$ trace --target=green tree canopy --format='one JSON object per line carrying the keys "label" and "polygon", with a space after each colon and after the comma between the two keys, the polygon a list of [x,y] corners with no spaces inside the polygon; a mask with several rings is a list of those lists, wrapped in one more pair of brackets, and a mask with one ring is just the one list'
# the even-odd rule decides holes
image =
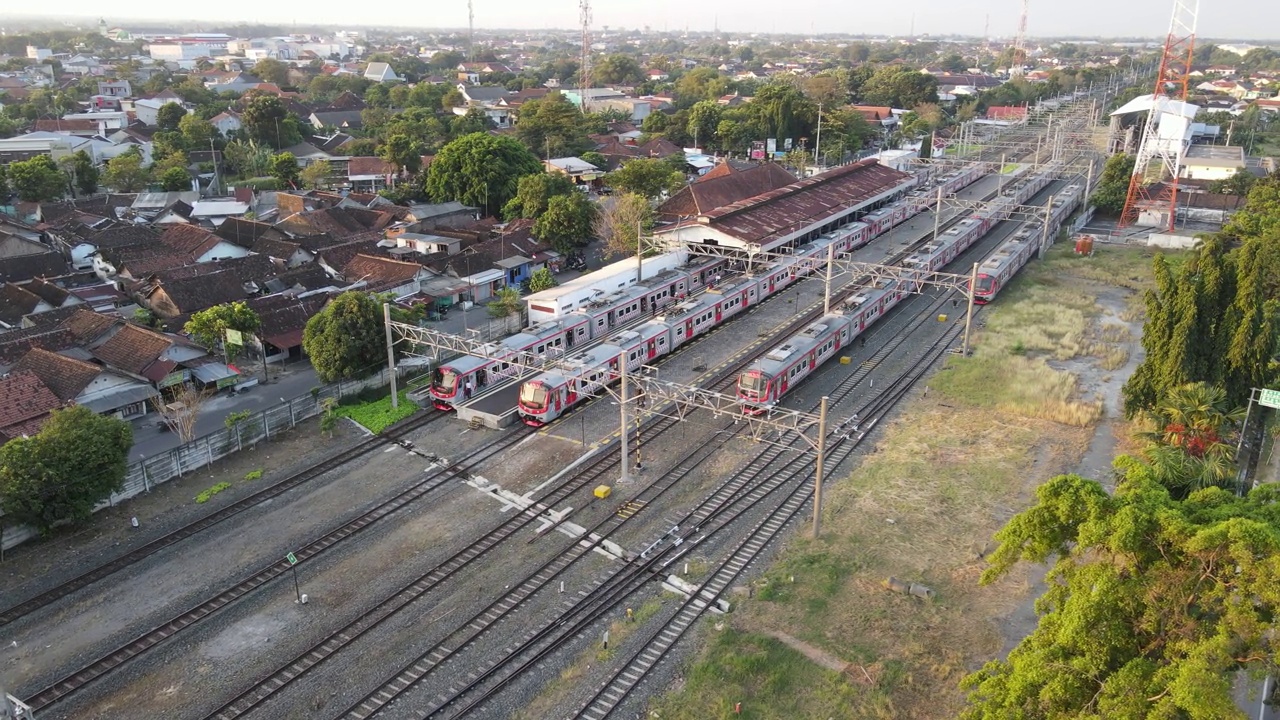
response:
{"label": "green tree canopy", "polygon": [[242,130],[247,137],[261,143],[278,149],[294,145],[302,139],[296,122],[290,114],[280,98],[269,94],[256,94],[248,101],[241,116]]}
{"label": "green tree canopy", "polygon": [[938,103],[937,80],[932,76],[902,65],[886,65],[878,68],[859,88],[861,99],[864,104],[900,108],[912,108],[925,103]]}
{"label": "green tree canopy", "polygon": [[644,80],[644,71],[636,59],[628,55],[618,54],[611,54],[594,64],[591,70],[592,82],[605,85],[622,84],[637,84]]}
{"label": "green tree canopy", "polygon": [[176,167],[170,167],[162,172],[157,179],[163,191],[169,192],[174,191],[187,191],[191,190],[191,175],[184,169]]}
{"label": "green tree canopy", "polygon": [[289,65],[278,60],[267,58],[259,60],[253,65],[252,74],[268,83],[272,83],[282,88],[289,84]]}
{"label": "green tree canopy", "polygon": [[160,130],[169,131],[174,131],[178,130],[182,118],[188,114],[186,110],[180,103],[174,102],[167,102],[160,107],[157,111],[157,126]]}
{"label": "green tree canopy", "polygon": [[98,503],[123,486],[129,453],[133,443],[132,428],[128,422],[99,415],[82,406],[53,411],[39,433],[32,437],[15,439],[0,447],[0,506],[9,520],[32,526],[45,533],[62,520],[80,522],[87,518]]}
{"label": "green tree canopy", "polygon": [[405,171],[411,174],[416,174],[421,168],[421,158],[423,150],[421,143],[407,135],[398,133],[389,136],[380,148],[379,157],[386,162],[396,167],[398,171]]}
{"label": "green tree canopy", "polygon": [[428,197],[437,202],[456,200],[470,206],[481,207],[486,215],[493,215],[516,195],[519,179],[524,176],[543,172],[542,164],[528,149],[512,138],[495,136],[485,133],[473,133],[448,143],[438,152],[428,169],[424,189]]}
{"label": "green tree canopy", "polygon": [[795,86],[779,82],[772,82],[760,88],[745,109],[748,118],[759,137],[778,137],[780,147],[784,138],[791,138],[797,141],[802,137],[812,137],[817,121],[817,106]]}
{"label": "green tree canopy", "polygon": [[296,187],[299,183],[299,169],[296,158],[292,153],[282,152],[272,156],[270,161],[269,174],[279,180],[283,188]]}
{"label": "green tree canopy", "polygon": [[386,340],[382,310],[378,300],[366,292],[349,291],[341,294],[309,320],[304,330],[303,347],[322,382],[329,382],[363,376],[374,372],[386,363]]}
{"label": "green tree canopy", "polygon": [[118,192],[127,193],[138,192],[144,189],[151,180],[151,170],[143,166],[141,154],[125,153],[109,161],[105,170],[102,175],[102,183]]}
{"label": "green tree canopy", "polygon": [[332,167],[328,160],[320,160],[311,163],[304,168],[299,173],[299,179],[306,188],[311,189],[322,189],[328,186],[329,178],[332,172]]}
{"label": "green tree canopy", "polygon": [[558,283],[551,271],[546,267],[542,267],[533,273],[528,281],[529,293],[535,293],[556,287]]}
{"label": "green tree canopy", "polygon": [[596,209],[582,193],[576,192],[568,195],[556,195],[548,201],[547,210],[536,219],[532,232],[534,236],[546,242],[550,242],[558,253],[566,255],[587,244],[591,238],[596,213]]}
{"label": "green tree canopy", "polygon": [[96,192],[100,177],[100,172],[87,152],[79,149],[73,156],[72,168],[74,181],[77,190],[81,193],[87,195]]}
{"label": "green tree canopy", "polygon": [[1123,210],[1130,181],[1136,158],[1132,155],[1116,154],[1107,159],[1097,185],[1094,190],[1092,201],[1098,211],[1106,215],[1119,216]]}
{"label": "green tree canopy", "polygon": [[250,334],[256,333],[261,325],[260,317],[246,302],[238,301],[214,306],[192,314],[182,330],[196,342],[210,350],[218,349],[225,340],[226,329],[235,330]]}
{"label": "green tree canopy", "polygon": [[44,202],[62,197],[66,189],[64,175],[48,155],[40,155],[24,161],[16,161],[8,164],[8,174],[9,182],[21,200],[31,202]]}
{"label": "green tree canopy", "polygon": [[971,706],[961,715],[966,720],[1085,718],[1116,720],[1159,718],[1245,719],[1233,700],[1232,679],[1238,669],[1256,676],[1276,670],[1273,627],[1280,600],[1280,487],[1265,484],[1242,498],[1219,488],[1204,489],[1179,502],[1152,475],[1151,468],[1131,458],[1118,458],[1116,466],[1123,476],[1113,497],[1096,482],[1072,475],[1055,477],[1037,489],[1037,504],[1013,517],[996,536],[999,544],[981,581],[986,585],[1000,579],[1018,562],[1052,562],[1046,593],[1037,601],[1038,627],[1002,660],[993,661],[965,680]]}
{"label": "green tree canopy", "polygon": [[516,126],[516,135],[534,154],[545,159],[577,155],[593,146],[587,137],[586,121],[579,109],[571,103],[560,92],[552,91],[542,98],[524,103],[520,109],[520,119]]}
{"label": "green tree canopy", "polygon": [[674,194],[684,185],[684,176],[662,160],[654,158],[639,158],[628,161],[619,168],[606,176],[606,184],[623,192],[634,193],[649,199],[659,198],[663,193]]}
{"label": "green tree canopy", "polygon": [[565,174],[544,172],[524,176],[519,179],[515,196],[503,208],[503,215],[508,220],[520,218],[534,218],[545,212],[550,198],[559,195],[566,195],[576,192],[573,182]]}
{"label": "green tree canopy", "polygon": [[187,114],[182,117],[177,126],[185,149],[189,151],[209,150],[212,142],[214,147],[220,147],[224,144],[219,131],[212,123],[196,114]]}

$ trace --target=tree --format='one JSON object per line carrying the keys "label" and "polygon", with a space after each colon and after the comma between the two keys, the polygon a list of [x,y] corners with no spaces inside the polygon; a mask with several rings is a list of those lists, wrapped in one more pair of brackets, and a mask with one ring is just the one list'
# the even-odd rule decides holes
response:
{"label": "tree", "polygon": [[1013,517],[995,536],[999,543],[980,582],[991,585],[1019,562],[1052,563],[1047,592],[1036,602],[1039,626],[1002,660],[991,661],[964,681],[971,706],[960,716],[966,720],[1086,718],[1245,718],[1233,701],[1232,682],[1238,670],[1256,678],[1275,671],[1272,629],[1280,603],[1275,564],[1280,550],[1280,493],[1274,485],[1263,485],[1242,498],[1215,487],[1176,501],[1153,476],[1150,467],[1124,456],[1115,462],[1122,478],[1113,497],[1097,482],[1072,475],[1058,476],[1037,488],[1037,504]]}
{"label": "tree", "polygon": [[459,116],[455,115],[450,122],[449,131],[451,137],[458,137],[468,134],[479,132],[486,132],[492,129],[493,125],[483,111],[478,108],[471,108],[463,115]]}
{"label": "tree", "polygon": [[93,194],[97,189],[100,176],[100,172],[87,152],[79,149],[72,157],[71,167],[73,180],[76,190],[85,195]]}
{"label": "tree", "polygon": [[817,118],[817,107],[797,87],[779,82],[772,82],[759,89],[751,102],[745,108],[747,116],[758,133],[758,137],[778,137],[780,146],[783,138],[812,137]]}
{"label": "tree", "polygon": [[308,165],[299,172],[299,178],[304,187],[311,189],[322,189],[328,186],[329,178],[332,172],[332,168],[330,164],[327,160],[319,160]]}
{"label": "tree", "polygon": [[628,193],[635,193],[647,199],[656,199],[664,193],[670,195],[678,191],[684,184],[684,176],[662,160],[654,158],[638,158],[626,162],[619,168],[606,176],[606,182],[609,186]]}
{"label": "tree", "polygon": [[592,144],[587,137],[585,119],[577,107],[571,103],[559,92],[553,91],[542,98],[524,103],[520,109],[520,119],[516,126],[516,135],[534,154],[551,158],[572,156],[591,148]]}
{"label": "tree", "polygon": [[151,179],[151,172],[149,168],[143,167],[141,154],[124,153],[109,161],[102,177],[103,184],[121,193],[131,193],[138,192],[145,188]]}
{"label": "tree", "polygon": [[279,180],[284,188],[295,187],[299,184],[299,169],[296,158],[292,153],[282,152],[272,156],[270,161],[269,174]]}
{"label": "tree", "polygon": [[82,405],[53,411],[39,432],[31,437],[14,439],[0,447],[0,508],[12,521],[32,526],[45,534],[61,521],[81,522],[90,516],[94,507],[113,492],[122,488],[127,468],[128,454],[133,442],[132,428],[128,422],[97,414]]}
{"label": "tree", "polygon": [[170,167],[162,172],[157,178],[162,190],[167,192],[178,191],[190,191],[192,186],[190,174],[184,169],[176,167]]}
{"label": "tree", "polygon": [[937,82],[934,77],[902,65],[888,65],[878,68],[860,87],[861,100],[864,104],[902,108],[913,108],[921,104],[938,102]]}
{"label": "tree", "polygon": [[157,111],[157,126],[159,130],[166,131],[177,131],[181,122],[182,118],[188,114],[186,109],[180,103],[172,102],[167,102],[160,107]]}
{"label": "tree", "polygon": [[644,80],[644,72],[637,61],[631,56],[619,54],[611,54],[594,64],[591,70],[592,82],[605,85],[620,84],[635,84]]}
{"label": "tree", "polygon": [[1258,179],[1245,168],[1240,168],[1231,178],[1210,182],[1208,188],[1209,192],[1241,196],[1247,196]]}
{"label": "tree", "polygon": [[252,97],[247,104],[241,116],[242,130],[246,137],[278,149],[296,144],[301,140],[296,123],[281,100],[277,96],[266,94],[259,94]]}
{"label": "tree", "polygon": [[543,172],[524,176],[518,180],[516,194],[503,208],[503,216],[508,220],[520,218],[534,218],[544,213],[551,198],[558,195],[567,195],[577,191],[572,181],[562,173],[547,173]]}
{"label": "tree", "polygon": [[716,132],[719,127],[723,117],[723,107],[714,101],[707,100],[698,102],[689,109],[687,132],[695,138],[695,147],[700,143],[711,143],[717,138]]}
{"label": "tree", "polygon": [[493,215],[515,196],[520,177],[542,172],[542,164],[528,149],[512,138],[494,136],[487,133],[474,133],[450,142],[438,152],[428,169],[424,190],[433,201],[440,202],[456,200],[465,204],[482,208],[485,215]]}
{"label": "tree", "polygon": [[1093,205],[1104,215],[1119,216],[1123,210],[1136,158],[1132,155],[1116,154],[1107,159],[1092,198]]}
{"label": "tree", "polygon": [[528,282],[529,292],[534,293],[553,288],[559,284],[550,270],[550,269],[544,266],[533,273]]}
{"label": "tree", "polygon": [[595,208],[582,193],[576,192],[569,195],[559,195],[551,198],[548,202],[547,210],[536,219],[532,231],[533,235],[543,241],[550,242],[559,254],[568,255],[576,249],[585,245],[590,241],[595,215]]}
{"label": "tree", "polygon": [[8,175],[9,181],[21,200],[29,202],[44,202],[62,197],[65,191],[66,185],[63,174],[48,155],[40,155],[24,161],[11,162],[8,167]]}
{"label": "tree", "polygon": [[197,421],[201,410],[212,394],[190,384],[184,384],[171,391],[170,398],[153,398],[153,406],[167,427],[178,436],[182,443],[188,443],[195,439]]}
{"label": "tree", "polygon": [[252,73],[265,82],[274,84],[282,88],[289,84],[289,65],[278,60],[268,58],[257,61],[253,66]]}
{"label": "tree", "polygon": [[379,157],[393,166],[399,171],[405,171],[415,175],[421,167],[422,147],[418,141],[404,134],[395,134],[388,137],[380,149]]}
{"label": "tree", "polygon": [[519,313],[523,310],[524,304],[519,291],[515,288],[507,286],[501,289],[494,295],[494,299],[486,304],[486,309],[490,316],[496,318],[505,318]]}
{"label": "tree", "polygon": [[10,184],[7,166],[0,165],[0,200],[7,200],[10,194]]}
{"label": "tree", "polygon": [[1138,435],[1149,442],[1143,454],[1153,467],[1155,478],[1176,497],[1183,498],[1191,492],[1213,486],[1225,486],[1236,477],[1235,446],[1230,442],[1244,416],[1243,408],[1229,408],[1224,390],[1200,382],[1174,387],[1167,390],[1155,408],[1145,413],[1150,430]]}
{"label": "tree", "polygon": [[183,146],[189,151],[210,149],[211,143],[216,147],[221,147],[223,143],[220,132],[212,123],[196,114],[187,114],[178,122],[178,131],[181,135]]}
{"label": "tree", "polygon": [[594,227],[595,235],[604,242],[605,253],[612,256],[625,257],[634,255],[640,247],[639,233],[646,235],[651,231],[653,223],[653,212],[648,200],[637,193],[626,193],[615,196],[609,202],[603,203],[597,214]]}
{"label": "tree", "polygon": [[262,324],[259,315],[243,301],[238,301],[214,306],[193,314],[183,327],[183,331],[195,341],[210,351],[214,351],[225,343],[226,330],[234,330],[248,334],[255,334]]}
{"label": "tree", "polygon": [[304,329],[303,346],[321,380],[327,382],[363,376],[386,364],[386,341],[382,310],[377,299],[365,292],[349,291],[343,293],[329,303],[323,310],[308,321]]}

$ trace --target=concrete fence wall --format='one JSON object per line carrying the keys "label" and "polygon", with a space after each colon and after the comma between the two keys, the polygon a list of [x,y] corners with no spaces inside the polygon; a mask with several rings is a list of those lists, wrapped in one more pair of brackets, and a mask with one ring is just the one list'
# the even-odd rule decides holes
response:
{"label": "concrete fence wall", "polygon": [[[338,399],[372,388],[380,388],[389,384],[389,373],[385,368],[377,374],[360,380],[342,381],[321,387],[314,395],[309,393],[253,414],[233,427],[221,429],[165,452],[133,463],[128,467],[122,489],[95,508],[95,512],[151,490],[155,486],[198,470],[243,449],[271,439],[322,412],[324,399]],[[23,526],[3,528],[3,548],[8,549],[39,535],[34,529]],[[402,367],[397,374],[402,377],[406,372]]]}

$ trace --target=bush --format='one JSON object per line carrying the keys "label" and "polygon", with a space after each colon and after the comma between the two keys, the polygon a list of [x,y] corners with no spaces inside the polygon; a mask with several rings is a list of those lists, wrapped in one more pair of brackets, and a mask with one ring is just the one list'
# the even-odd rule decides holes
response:
{"label": "bush", "polygon": [[336,408],[334,412],[339,416],[349,418],[376,434],[399,421],[414,414],[418,408],[408,397],[406,393],[402,392],[399,394],[400,408],[392,409],[390,395],[377,400],[365,402],[354,405],[347,405]]}
{"label": "bush", "polygon": [[246,474],[244,478],[245,481],[254,481],[260,479],[263,475],[263,469],[256,469]]}
{"label": "bush", "polygon": [[219,493],[230,488],[231,484],[228,482],[220,482],[198,494],[195,499],[196,504],[202,504],[206,502],[214,496]]}

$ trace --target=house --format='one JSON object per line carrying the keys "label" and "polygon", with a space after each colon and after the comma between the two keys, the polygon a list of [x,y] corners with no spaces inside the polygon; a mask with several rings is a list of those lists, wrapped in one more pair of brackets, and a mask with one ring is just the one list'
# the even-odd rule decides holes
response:
{"label": "house", "polygon": [[1025,122],[1027,114],[1027,106],[993,106],[988,108],[985,116],[986,120],[991,121],[1008,124],[1013,124]]}
{"label": "house", "polygon": [[387,187],[390,183],[393,176],[397,174],[394,166],[378,157],[350,157],[347,166],[347,179],[352,189],[358,192],[377,192]]}
{"label": "house", "polygon": [[39,296],[19,285],[12,283],[4,283],[0,288],[0,328],[9,329],[20,327],[25,316],[32,314],[50,311],[55,308]]}
{"label": "house", "polygon": [[158,113],[161,107],[167,104],[182,104],[180,99],[166,98],[158,98],[142,99],[134,101],[134,111],[138,120],[148,126],[156,126],[158,123]]}
{"label": "house", "polygon": [[86,361],[34,347],[14,366],[13,373],[29,372],[37,377],[63,405],[81,405],[99,414],[108,415],[125,420],[137,419],[147,414],[149,403],[160,395],[151,382]]}
{"label": "house", "polygon": [[108,248],[138,245],[152,245],[159,233],[154,229],[145,225],[128,225],[109,225],[101,229],[66,227],[50,233],[57,241],[63,253],[70,258],[72,267],[78,270],[94,270],[94,256],[100,251]]}
{"label": "house", "polygon": [[399,82],[403,80],[394,71],[388,63],[382,62],[370,62],[363,75],[366,79],[380,83],[389,82]]}
{"label": "house", "polygon": [[229,270],[219,270],[213,272],[161,281],[151,286],[141,300],[157,317],[167,319],[183,315],[188,315],[213,306],[247,299],[252,293],[236,272]]}
{"label": "house", "polygon": [[319,313],[329,301],[330,296],[324,292],[304,297],[284,294],[251,299],[248,306],[257,313],[260,320],[258,335],[265,347],[267,361],[275,363],[301,359],[303,354],[302,339],[305,327],[310,318]]}
{"label": "house", "polygon": [[435,276],[432,272],[418,263],[392,259],[387,257],[363,253],[359,253],[346,264],[341,273],[343,279],[349,283],[364,283],[364,288],[371,292],[390,292],[398,299],[419,293],[423,282]]}
{"label": "house", "polygon": [[210,118],[210,122],[224,137],[229,135],[234,132],[239,130],[243,127],[240,114],[234,110],[228,109]]}
{"label": "house", "polygon": [[36,278],[22,285],[23,289],[38,296],[53,309],[67,308],[82,304],[84,301],[64,287],[44,278]]}
{"label": "house", "polygon": [[1198,180],[1225,180],[1235,175],[1238,170],[1246,168],[1244,151],[1242,147],[1232,146],[1192,145],[1185,154],[1180,173],[1181,177]]}
{"label": "house", "polygon": [[39,277],[55,277],[63,275],[70,270],[66,259],[62,254],[50,251],[45,252],[7,257],[0,257],[0,282],[23,282]]}
{"label": "house", "polygon": [[97,81],[97,94],[103,96],[111,97],[120,99],[132,97],[132,89],[130,83],[127,79],[118,79],[107,81]]}
{"label": "house", "polygon": [[205,263],[217,260],[244,257],[250,253],[244,246],[229,241],[202,227],[186,224],[177,224],[167,228],[157,239],[159,243],[186,257],[193,263]]}
{"label": "house", "polygon": [[228,218],[244,216],[250,209],[249,203],[232,198],[213,198],[206,200],[202,200],[192,203],[191,220],[199,222],[205,222],[215,226],[219,225]]}
{"label": "house", "polygon": [[456,201],[450,201],[445,203],[433,204],[412,204],[408,206],[409,212],[405,219],[410,223],[410,228],[415,232],[421,232],[438,227],[458,227],[474,221],[479,208],[464,205]]}
{"label": "house", "polygon": [[340,111],[318,111],[310,114],[308,121],[317,131],[327,128],[348,129],[357,130],[363,127],[361,111],[357,110],[344,110]]}
{"label": "house", "polygon": [[544,166],[547,172],[566,174],[575,184],[587,185],[603,177],[605,173],[599,168],[577,157],[565,157],[563,158],[555,158],[544,161]]}
{"label": "house", "polygon": [[878,124],[883,127],[891,127],[897,124],[897,118],[895,117],[891,108],[887,106],[869,106],[855,105],[850,108],[861,115],[869,123],[874,124]]}
{"label": "house", "polygon": [[342,238],[364,233],[368,231],[382,231],[396,221],[395,213],[380,210],[344,207],[340,208],[333,207],[295,213],[277,223],[276,228],[297,237],[327,234],[334,238]]}
{"label": "house", "polygon": [[670,77],[668,73],[660,69],[653,68],[646,71],[646,80],[654,82],[659,82],[666,81]]}
{"label": "house", "polygon": [[722,163],[676,193],[656,208],[655,216],[660,222],[675,223],[759,195],[790,185],[797,179],[776,163],[766,163],[744,170],[737,170],[727,163]]}
{"label": "house", "polygon": [[130,206],[130,214],[151,222],[177,202],[182,202],[190,206],[200,200],[200,194],[196,191],[173,191],[169,192],[141,193],[136,195]]}
{"label": "house", "polygon": [[462,62],[456,68],[458,80],[468,82],[473,84],[478,83],[485,77],[494,73],[502,73],[515,74],[514,70],[505,64],[485,62]]}
{"label": "house", "polygon": [[63,403],[53,393],[35,374],[29,371],[9,373],[0,380],[0,441],[7,442],[13,439],[35,435],[48,418],[51,411],[63,407]]}

